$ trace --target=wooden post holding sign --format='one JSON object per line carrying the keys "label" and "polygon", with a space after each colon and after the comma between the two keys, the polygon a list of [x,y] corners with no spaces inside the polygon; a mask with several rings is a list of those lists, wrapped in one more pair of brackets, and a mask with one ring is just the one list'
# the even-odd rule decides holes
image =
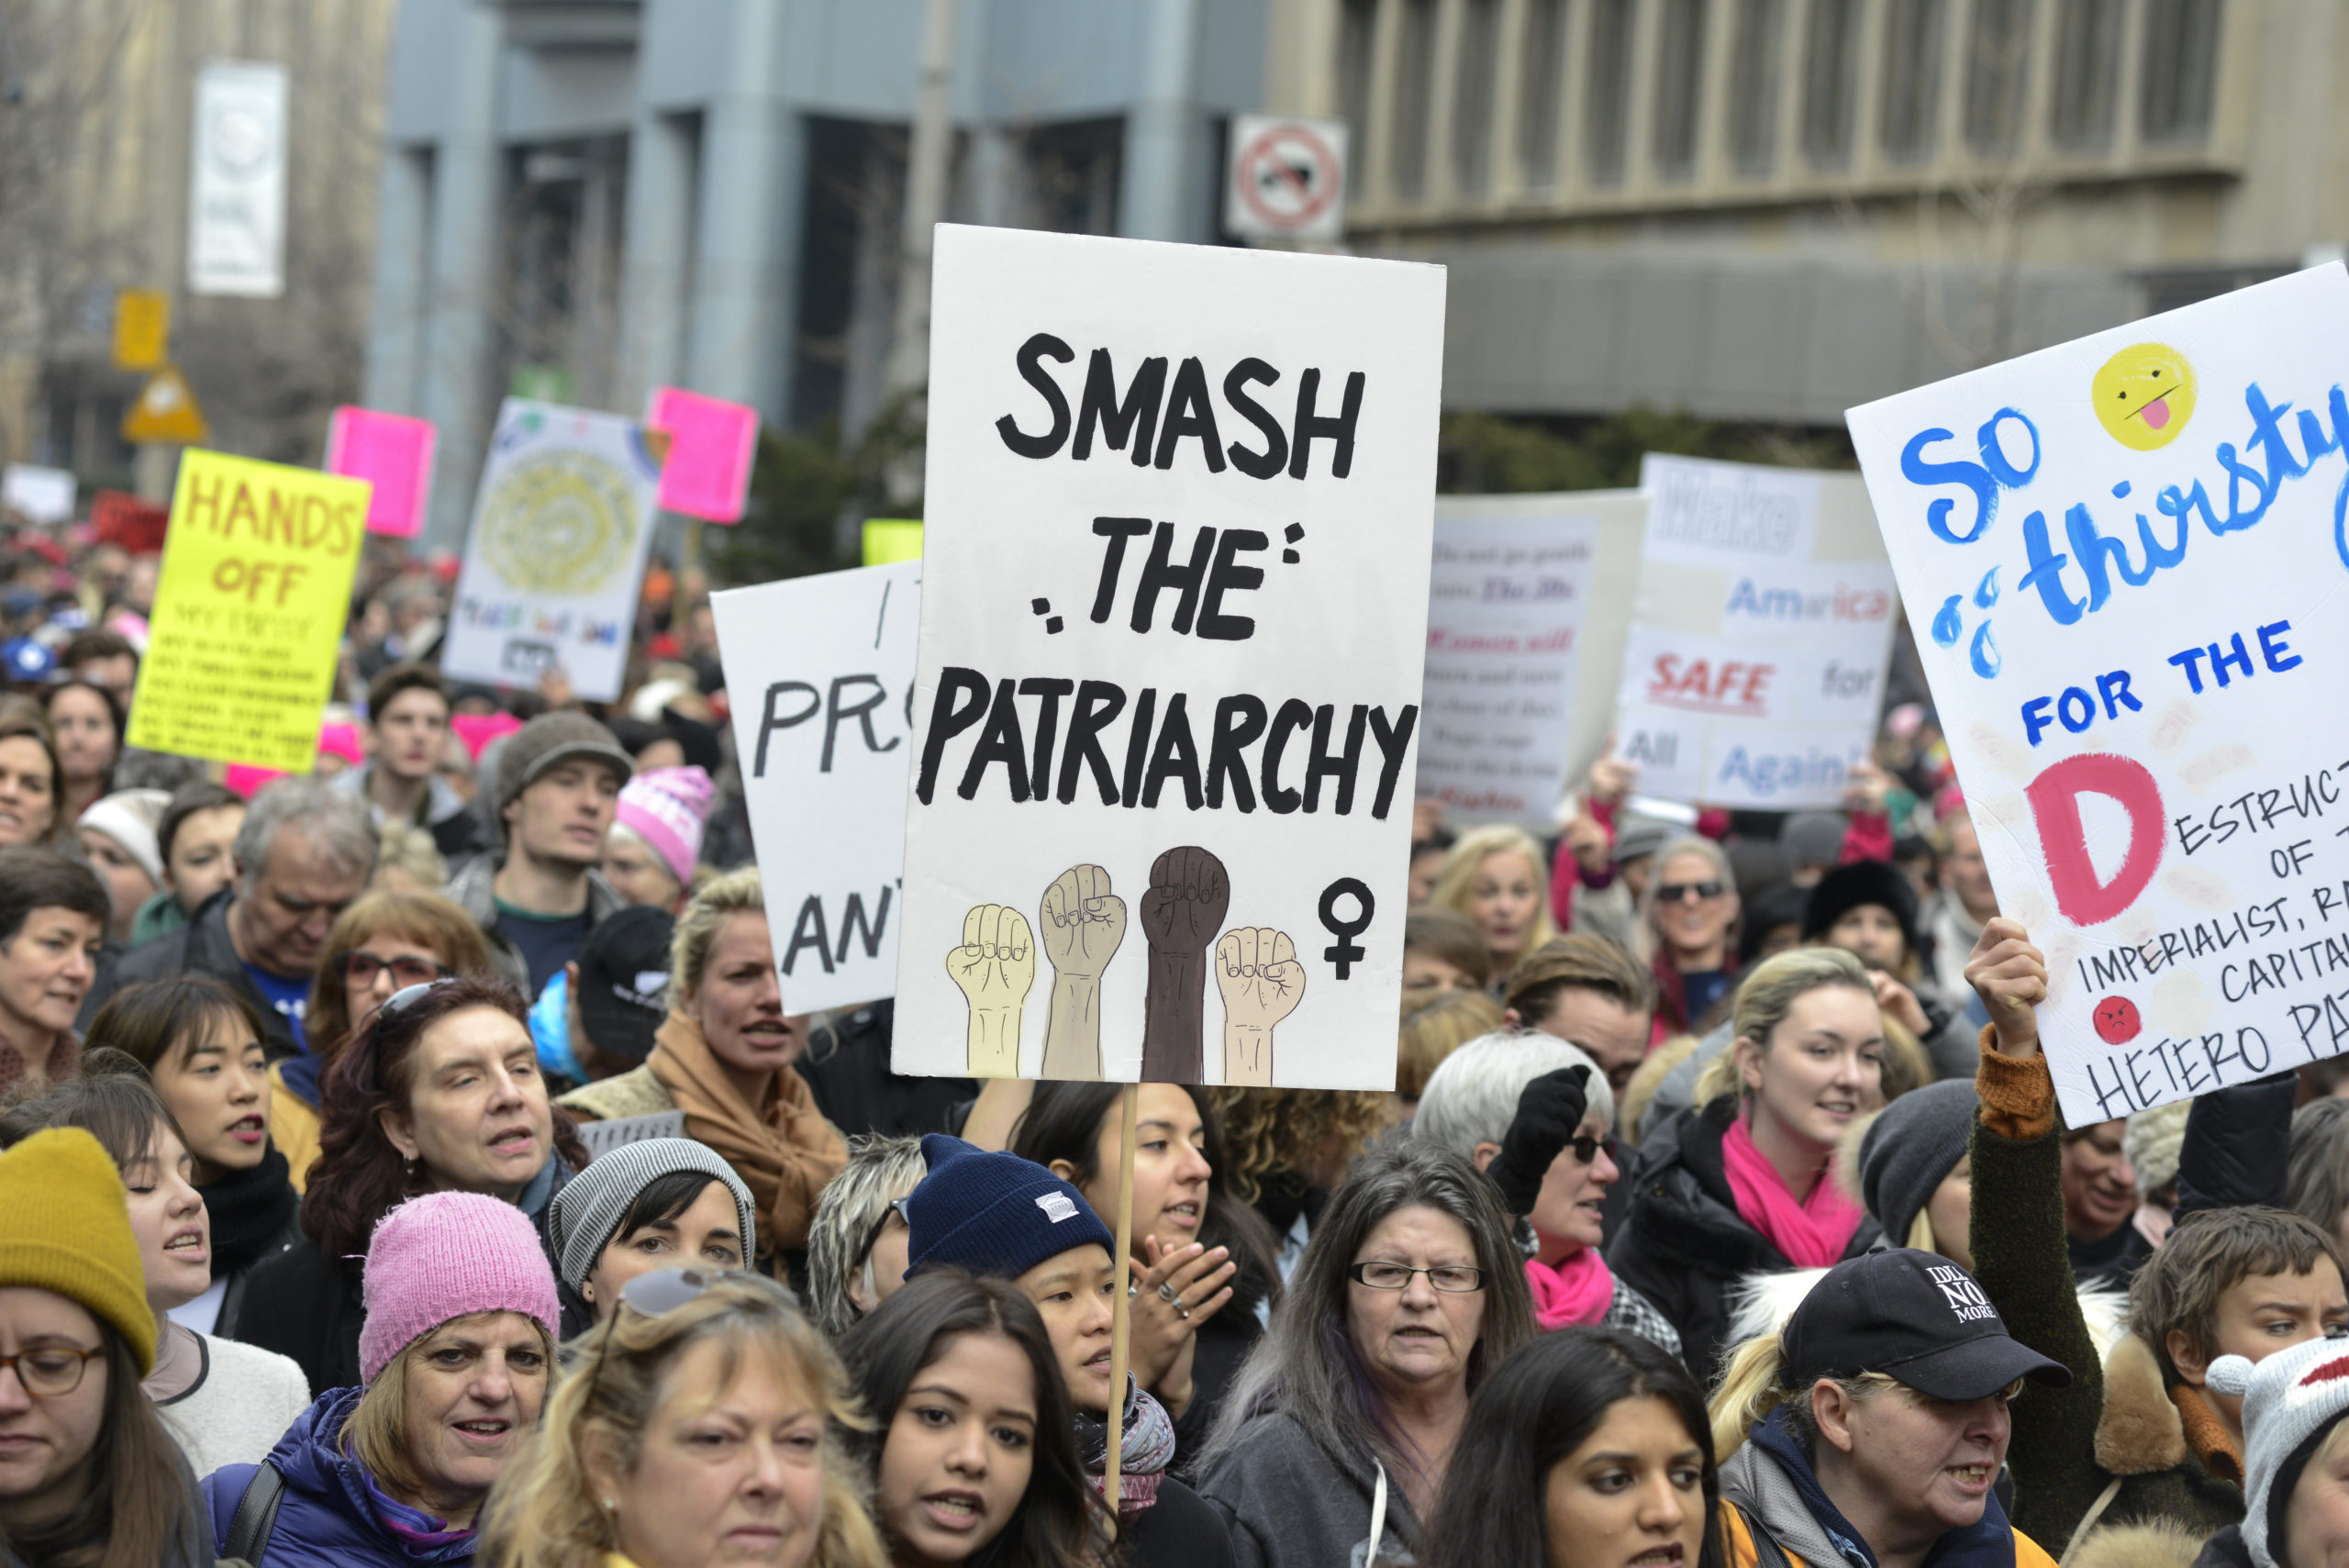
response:
{"label": "wooden post holding sign", "polygon": [[[1120,1094],[1120,1152],[1115,1226],[1116,1255],[1130,1272],[1133,1185],[1139,1105],[1139,1084],[1127,1084]],[[1130,1280],[1126,1290],[1113,1291],[1111,1385],[1113,1402],[1123,1400],[1130,1362],[1130,1298],[1133,1287]],[[1118,1518],[1122,1438],[1121,1410],[1111,1414],[1103,1496],[1112,1521]]]}
{"label": "wooden post holding sign", "polygon": [[[936,232],[919,645],[914,696],[893,1067],[902,1073],[1124,1082],[1117,1247],[1130,1259],[1130,1171],[1139,1082],[1390,1088],[1399,963],[1431,555],[1444,277],[1430,265],[940,225]],[[1117,1292],[1112,1367],[1126,1367],[1127,1314]]]}

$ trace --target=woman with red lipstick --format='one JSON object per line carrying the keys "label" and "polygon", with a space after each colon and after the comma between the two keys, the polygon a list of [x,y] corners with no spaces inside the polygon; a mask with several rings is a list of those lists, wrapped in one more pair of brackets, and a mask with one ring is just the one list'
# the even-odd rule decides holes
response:
{"label": "woman with red lipstick", "polygon": [[1541,1337],[1511,1356],[1474,1398],[1420,1565],[1431,1568],[1725,1568],[1721,1532],[1716,1528],[1720,1485],[1702,1392],[1675,1354],[1631,1333],[1602,1328],[1573,1328]]}
{"label": "woman with red lipstick", "polygon": [[115,1161],[128,1192],[128,1215],[139,1251],[147,1297],[160,1328],[153,1371],[142,1383],[198,1476],[227,1463],[259,1460],[310,1399],[299,1369],[283,1356],[197,1332],[168,1316],[208,1289],[212,1266],[212,1239],[204,1199],[191,1181],[195,1163],[173,1118],[135,1063],[117,1051],[92,1050],[83,1077],[0,1116],[0,1145],[12,1145],[47,1127],[76,1127],[91,1132]]}
{"label": "woman with red lipstick", "polygon": [[1074,1440],[1074,1415],[1045,1325],[1025,1295],[1006,1282],[944,1271],[912,1281],[852,1329],[839,1346],[852,1383],[875,1425],[857,1440],[874,1479],[874,1516],[896,1568],[1085,1568],[1108,1556],[1107,1513],[1085,1475]]}
{"label": "woman with red lipstick", "polygon": [[553,1195],[587,1160],[573,1123],[548,1100],[520,991],[502,977],[474,974],[411,986],[392,995],[338,1053],[322,1080],[325,1118],[323,1150],[302,1201],[300,1239],[264,1257],[252,1270],[239,1310],[219,1331],[288,1355],[302,1366],[314,1389],[347,1387],[359,1382],[362,1303],[358,1259],[380,1218],[405,1201],[430,1192],[477,1192],[513,1206],[540,1229]]}
{"label": "woman with red lipstick", "polygon": [[120,1051],[141,1065],[184,1138],[212,1229],[211,1284],[195,1298],[172,1309],[174,1319],[197,1331],[211,1332],[224,1317],[233,1321],[250,1265],[295,1234],[297,1197],[289,1181],[289,1163],[272,1143],[271,1101],[262,1022],[245,999],[214,978],[192,974],[132,984],[111,997],[91,1024],[90,1045]]}
{"label": "woman with red lipstick", "polygon": [[1796,1568],[1834,1568],[1852,1560],[1854,1541],[1882,1568],[2054,1568],[2054,1558],[2009,1522],[1993,1492],[2013,1433],[2008,1405],[2028,1381],[2061,1389],[2074,1381],[2067,1368],[2016,1340],[1967,1271],[1936,1254],[1895,1248],[1842,1262],[1817,1284],[1779,1332],[1741,1346],[1711,1403],[1712,1447],[1722,1456],[1723,1527],[1731,1568],[1785,1562]]}
{"label": "woman with red lipstick", "polygon": [[[1231,1195],[1221,1172],[1227,1164],[1208,1089],[1148,1083],[1139,1088],[1130,1269],[1131,1371],[1175,1420],[1178,1475],[1192,1473],[1190,1461],[1247,1353],[1262,1335],[1258,1305],[1278,1292],[1274,1240],[1261,1215]],[[1041,1083],[1015,1129],[1010,1152],[1046,1167],[1078,1188],[1097,1213],[1116,1213],[1120,1088],[1115,1084]]]}

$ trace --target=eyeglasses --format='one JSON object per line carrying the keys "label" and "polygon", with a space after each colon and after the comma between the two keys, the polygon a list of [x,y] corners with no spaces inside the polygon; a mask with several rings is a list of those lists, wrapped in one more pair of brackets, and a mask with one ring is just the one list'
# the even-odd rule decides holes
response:
{"label": "eyeglasses", "polygon": [[1613,1137],[1584,1134],[1575,1137],[1567,1141],[1565,1148],[1572,1151],[1577,1162],[1585,1165],[1593,1163],[1598,1154],[1604,1151],[1611,1161],[1617,1157],[1617,1142]]}
{"label": "eyeglasses", "polygon": [[427,985],[434,980],[451,977],[454,972],[450,966],[427,958],[401,957],[386,960],[361,951],[344,954],[341,962],[343,977],[348,984],[362,987],[372,985],[380,973],[389,971],[398,987],[405,988]]}
{"label": "eyeglasses", "polygon": [[1726,890],[1725,883],[1718,880],[1707,880],[1691,884],[1664,883],[1657,885],[1656,895],[1658,903],[1675,904],[1692,897],[1701,900],[1709,900],[1721,896]]}
{"label": "eyeglasses", "polygon": [[407,985],[396,991],[384,1003],[377,1015],[379,1022],[392,1019],[415,1005],[438,986],[451,983],[451,977],[443,976]]}
{"label": "eyeglasses", "polygon": [[57,1398],[72,1394],[83,1380],[88,1362],[106,1354],[104,1346],[85,1351],[60,1346],[43,1346],[9,1355],[0,1355],[0,1369],[13,1370],[28,1395],[40,1398]]}
{"label": "eyeglasses", "polygon": [[1355,1263],[1347,1270],[1348,1276],[1357,1284],[1377,1290],[1398,1291],[1407,1288],[1415,1275],[1426,1274],[1431,1286],[1439,1292],[1457,1294],[1471,1293],[1481,1290],[1485,1273],[1481,1268],[1465,1265],[1442,1265],[1419,1269],[1394,1262],[1372,1261]]}
{"label": "eyeglasses", "polygon": [[848,1265],[852,1271],[861,1268],[871,1256],[892,1218],[899,1218],[910,1228],[910,1222],[905,1214],[903,1207],[906,1198],[900,1197],[889,1201],[868,1229],[857,1251]]}

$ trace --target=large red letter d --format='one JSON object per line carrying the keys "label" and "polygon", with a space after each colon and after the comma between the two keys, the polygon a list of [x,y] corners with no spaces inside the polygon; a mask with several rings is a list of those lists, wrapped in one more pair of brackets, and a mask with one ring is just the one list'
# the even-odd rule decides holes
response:
{"label": "large red letter d", "polygon": [[[2151,880],[2159,864],[2165,838],[2163,804],[2154,776],[2139,763],[2119,755],[2090,753],[2073,756],[2044,770],[2026,788],[2057,905],[2064,916],[2081,927],[2098,924],[2117,917],[2131,906]],[[2100,882],[2086,846],[2077,797],[2084,793],[2100,794],[2120,803],[2131,820],[2130,840],[2121,869],[2110,884]]]}

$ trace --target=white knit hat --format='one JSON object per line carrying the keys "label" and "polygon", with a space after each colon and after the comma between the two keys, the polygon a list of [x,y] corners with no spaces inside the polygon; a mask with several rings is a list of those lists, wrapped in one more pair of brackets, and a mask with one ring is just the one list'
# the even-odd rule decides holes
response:
{"label": "white knit hat", "polygon": [[156,832],[171,796],[165,791],[151,789],[130,789],[115,792],[93,803],[81,816],[77,825],[102,833],[123,848],[160,887],[164,872]]}
{"label": "white knit hat", "polygon": [[2321,1338],[2277,1351],[2256,1363],[2238,1355],[2222,1356],[2210,1364],[2205,1382],[2210,1391],[2242,1397],[2247,1478],[2246,1513],[2241,1530],[2256,1568],[2277,1568],[2286,1560],[2285,1524],[2290,1496],[2308,1461],[2334,1425],[2349,1413],[2349,1338]]}

